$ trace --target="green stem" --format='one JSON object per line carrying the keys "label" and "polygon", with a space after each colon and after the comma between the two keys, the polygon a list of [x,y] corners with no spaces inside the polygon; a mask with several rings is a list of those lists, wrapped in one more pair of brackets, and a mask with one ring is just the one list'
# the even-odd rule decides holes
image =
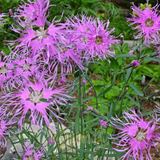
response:
{"label": "green stem", "polygon": [[83,110],[82,106],[81,97],[82,97],[81,92],[81,87],[82,83],[81,85],[82,81],[81,83],[82,78],[81,77],[82,73],[80,69],[79,71],[79,97],[78,95],[79,101],[79,105],[81,109],[80,108],[81,122],[81,134],[83,134],[83,111],[81,110]]}

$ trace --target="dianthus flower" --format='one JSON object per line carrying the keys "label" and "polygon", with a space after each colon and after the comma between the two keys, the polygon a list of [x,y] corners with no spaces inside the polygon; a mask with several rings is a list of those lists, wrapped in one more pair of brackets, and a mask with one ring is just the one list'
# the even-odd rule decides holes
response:
{"label": "dianthus flower", "polygon": [[60,67],[60,71],[62,79],[65,79],[65,75],[66,75],[70,72],[72,73],[75,69],[75,67],[79,67],[79,69],[83,70],[86,68],[83,65],[83,61],[80,59],[82,58],[80,54],[78,54],[79,52],[76,48],[69,43],[67,39],[63,38],[63,45],[62,43],[58,43],[57,46],[57,54],[53,56],[50,58],[51,60],[48,66],[50,73],[54,73],[55,76],[58,72],[59,67]]}
{"label": "dianthus flower", "polygon": [[136,66],[135,67],[140,65],[139,60],[134,60],[131,64],[132,66]]}
{"label": "dianthus flower", "polygon": [[20,28],[12,28],[12,30],[20,34],[22,36],[13,42],[12,40],[10,44],[10,45],[14,45],[15,43],[19,44],[14,47],[14,52],[12,53],[12,57],[16,56],[14,55],[18,56],[17,53],[18,52],[22,58],[27,57],[25,56],[30,57],[36,59],[40,57],[42,57],[45,62],[47,61],[48,62],[50,57],[55,55],[57,52],[57,48],[55,44],[57,44],[60,37],[64,32],[62,29],[63,29],[63,26],[59,24],[57,25],[52,24],[58,22],[53,20],[52,22],[46,30],[45,28],[45,24],[40,26],[39,29],[37,29],[29,27],[25,27],[25,23],[22,21],[19,22],[19,24],[25,29],[23,30]]}
{"label": "dianthus flower", "polygon": [[24,152],[20,152],[19,154],[22,158],[22,160],[33,160],[31,159],[35,160],[39,160],[44,157],[44,152],[43,148],[36,148],[32,145],[34,144],[27,144],[27,148],[25,145],[24,148]]}
{"label": "dianthus flower", "polygon": [[160,127],[156,127],[157,120],[152,119],[149,121],[145,121],[143,118],[142,114],[139,112],[141,115],[141,117],[139,117],[135,111],[136,110],[131,110],[132,113],[123,112],[123,116],[126,122],[124,122],[118,118],[113,118],[114,123],[113,121],[112,123],[115,128],[122,131],[114,135],[112,135],[114,140],[117,140],[117,143],[114,143],[117,147],[116,151],[121,152],[127,151],[121,158],[121,160],[128,160],[129,158],[129,156],[133,156],[134,159],[142,160],[144,159],[148,160],[152,160],[150,152],[152,146],[156,148],[156,142],[159,141],[160,141],[160,134],[155,132],[156,130],[160,128]]}
{"label": "dianthus flower", "polygon": [[4,23],[4,19],[2,18],[6,16],[6,14],[5,13],[1,13],[0,16],[0,25],[3,25]]}
{"label": "dianthus flower", "polygon": [[[115,53],[114,52],[111,48],[112,44],[114,44],[118,42],[118,40],[114,39],[114,37],[110,35],[112,33],[114,29],[108,30],[109,25],[109,21],[106,23],[103,22],[98,19],[95,19],[91,17],[88,17],[84,15],[82,15],[82,19],[79,18],[75,16],[73,19],[68,19],[66,23],[66,24],[70,30],[68,32],[72,33],[71,34],[72,39],[77,48],[79,48],[82,52],[82,50],[86,52],[85,53],[84,57],[90,57],[92,58],[97,57],[100,59],[106,59],[106,57],[110,56],[114,56]],[[74,28],[73,29],[73,30],[70,29]]]}
{"label": "dianthus flower", "polygon": [[107,128],[107,121],[101,120],[100,122],[100,126],[106,128]]}
{"label": "dianthus flower", "polygon": [[17,122],[15,121],[12,117],[9,121],[7,117],[2,114],[4,113],[0,113],[0,146],[6,146],[7,145],[7,141],[5,136],[8,136],[10,131],[10,127],[15,123]]}
{"label": "dianthus flower", "polygon": [[6,113],[8,111],[7,110],[10,106],[14,106],[11,112],[15,114],[16,116],[21,115],[18,123],[20,127],[21,128],[25,119],[26,118],[31,119],[31,124],[35,125],[39,125],[42,129],[42,126],[43,120],[46,125],[49,125],[50,121],[51,120],[54,124],[53,117],[59,120],[63,119],[57,115],[58,105],[66,105],[67,103],[67,98],[71,98],[72,97],[65,95],[67,87],[60,87],[55,89],[51,88],[52,87],[48,88],[43,83],[39,82],[35,82],[35,84],[31,83],[27,84],[22,88],[17,91],[11,92],[1,97],[1,99],[3,99],[7,98],[7,102],[3,101],[3,109],[6,109]]}
{"label": "dianthus flower", "polygon": [[17,10],[17,11],[16,15],[13,16],[19,18],[23,18],[25,19],[25,23],[31,25],[36,25],[40,27],[40,26],[44,26],[46,18],[47,18],[47,11],[50,6],[49,4],[50,0],[34,0],[33,2],[30,0],[28,0],[26,4],[24,1],[24,4],[18,6],[20,7]]}
{"label": "dianthus flower", "polygon": [[37,79],[44,80],[43,74],[44,76],[44,70],[39,70],[41,69],[37,68],[36,60],[35,62],[34,59],[30,58],[25,58],[27,59],[23,59],[17,60],[17,59],[13,61],[14,67],[14,72],[13,72],[14,74],[12,78],[12,79],[17,87],[16,88],[23,86],[21,85],[26,85],[26,84],[31,81],[29,79],[33,78],[33,77]]}
{"label": "dianthus flower", "polygon": [[140,7],[136,7],[133,3],[132,9],[135,14],[132,14],[132,18],[128,18],[127,20],[132,22],[131,25],[135,25],[137,26],[133,28],[138,30],[137,31],[138,35],[135,36],[135,39],[138,39],[144,37],[144,43],[147,44],[148,44],[149,40],[154,41],[159,41],[158,34],[159,36],[160,26],[160,16],[158,14],[158,10],[157,10],[159,6],[158,4],[150,9],[148,3],[147,1],[147,6],[143,11]]}
{"label": "dianthus flower", "polygon": [[3,89],[7,87],[9,84],[9,86],[13,84],[13,70],[12,69],[14,68],[13,63],[7,62],[5,62],[1,61],[0,64],[0,87]]}

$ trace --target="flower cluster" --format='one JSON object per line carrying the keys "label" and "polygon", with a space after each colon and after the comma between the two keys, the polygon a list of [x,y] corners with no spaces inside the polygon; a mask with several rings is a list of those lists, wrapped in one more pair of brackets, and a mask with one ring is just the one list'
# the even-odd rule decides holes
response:
{"label": "flower cluster", "polygon": [[[21,35],[21,37],[14,41],[11,41],[10,44],[12,47],[13,51],[10,55],[11,58],[16,57],[20,59],[24,59],[26,57],[34,59],[36,64],[38,68],[45,69],[47,64],[48,70],[46,76],[50,77],[47,82],[53,82],[57,76],[59,67],[61,75],[64,79],[65,75],[72,71],[77,67],[84,71],[86,64],[87,66],[91,59],[95,58],[105,59],[109,56],[114,56],[114,51],[112,48],[112,44],[116,44],[118,42],[111,34],[114,29],[108,30],[109,21],[106,23],[94,18],[83,15],[81,19],[75,16],[73,19],[69,18],[67,20],[65,23],[61,23],[54,18],[51,23],[47,21],[47,10],[50,6],[48,0],[44,1],[39,0],[38,2],[36,1],[30,4],[25,4],[25,6],[21,6],[16,15],[19,26],[15,26],[11,29]],[[28,11],[33,10],[31,13],[31,17]],[[40,10],[42,14],[38,14]],[[24,17],[25,21],[21,18]],[[17,44],[15,47],[15,43]]]}
{"label": "flower cluster", "polygon": [[8,136],[10,131],[11,125],[13,128],[13,123],[14,125],[17,121],[17,120],[13,118],[9,118],[7,115],[6,117],[2,111],[1,110],[0,117],[0,145],[2,146],[6,146],[7,144],[6,136]]}
{"label": "flower cluster", "polygon": [[156,130],[160,128],[160,127],[156,127],[156,122],[157,124],[158,119],[154,120],[154,119],[148,121],[143,118],[142,114],[139,111],[139,114],[141,114],[141,117],[139,117],[135,110],[131,110],[132,113],[124,112],[123,111],[123,116],[125,120],[125,122],[124,122],[118,118],[113,118],[113,122],[112,123],[115,128],[121,131],[122,132],[116,133],[118,134],[112,135],[113,139],[117,141],[118,142],[113,144],[117,146],[117,147],[116,151],[121,152],[127,151],[121,158],[122,160],[127,159],[127,160],[131,157],[129,156],[133,156],[134,159],[137,159],[142,160],[146,158],[148,160],[152,159],[151,156],[150,151],[152,146],[156,148],[156,142],[159,142],[160,140],[160,133],[156,133]]}
{"label": "flower cluster", "polygon": [[130,24],[135,26],[134,29],[136,29],[138,34],[135,37],[135,39],[144,38],[144,42],[145,44],[149,44],[149,41],[153,41],[157,43],[158,42],[159,44],[159,38],[160,24],[160,18],[158,9],[159,5],[158,4],[155,6],[151,8],[150,7],[147,0],[147,4],[145,9],[140,9],[142,8],[135,6],[133,3],[132,9],[133,11],[132,18],[128,18],[128,21],[133,22]]}
{"label": "flower cluster", "polygon": [[[19,38],[13,41],[8,41],[9,48],[11,49],[11,53],[8,55],[2,54],[0,60],[0,88],[4,94],[0,98],[2,103],[0,106],[0,113],[3,112],[7,117],[18,118],[17,124],[20,132],[26,119],[30,120],[31,124],[40,126],[42,130],[44,125],[48,125],[52,122],[54,125],[55,119],[60,122],[62,119],[62,114],[66,114],[60,112],[60,106],[65,106],[72,97],[67,95],[70,90],[69,85],[64,85],[67,81],[66,75],[73,72],[77,68],[83,71],[90,61],[92,59],[96,58],[101,59],[105,59],[109,56],[114,56],[114,52],[112,45],[118,42],[111,34],[114,29],[108,30],[109,21],[106,23],[94,18],[83,15],[81,18],[75,16],[73,19],[69,18],[65,23],[60,23],[60,21],[55,18],[50,22],[48,22],[49,11],[48,10],[51,5],[49,0],[28,0],[21,4],[14,14],[10,9],[9,12],[10,15],[16,23],[12,25],[12,31],[16,32],[19,36]],[[7,126],[12,124],[12,122],[8,122],[0,119],[0,135],[1,141],[4,141],[4,145],[6,145],[5,135]],[[23,159],[28,159],[26,157],[31,155],[36,159],[41,158],[27,146],[26,150],[26,154]],[[58,80],[58,85],[63,83],[63,87],[56,87],[57,82]],[[0,18],[1,20],[5,15],[1,13]],[[86,83],[85,79],[82,83]],[[107,125],[103,124],[104,128]]]}

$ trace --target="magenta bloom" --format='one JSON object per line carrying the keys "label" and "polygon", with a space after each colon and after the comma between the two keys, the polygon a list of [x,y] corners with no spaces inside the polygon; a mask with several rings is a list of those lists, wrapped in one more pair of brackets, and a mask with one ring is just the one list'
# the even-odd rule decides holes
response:
{"label": "magenta bloom", "polygon": [[39,69],[38,67],[37,69],[37,63],[39,62],[33,61],[35,60],[31,58],[28,58],[19,60],[17,59],[13,62],[14,66],[14,76],[12,78],[17,87],[21,87],[22,85],[26,85],[30,82],[29,78],[33,77],[42,81],[43,80],[44,80],[43,74],[44,76],[44,71]]}
{"label": "magenta bloom", "polygon": [[35,160],[39,160],[44,157],[44,152],[43,148],[36,148],[32,145],[34,144],[28,144],[26,148],[26,146],[24,146],[24,153],[19,153],[22,158],[22,160],[30,160],[34,159]]}
{"label": "magenta bloom", "polygon": [[135,67],[140,65],[139,60],[134,60],[131,64],[132,66],[136,66]]}
{"label": "magenta bloom", "polygon": [[0,25],[3,25],[5,21],[3,18],[4,17],[7,15],[5,13],[1,13],[0,16]]}
{"label": "magenta bloom", "polygon": [[115,150],[119,152],[122,152],[127,151],[121,158],[121,160],[128,160],[130,156],[133,156],[134,159],[137,159],[142,160],[146,158],[146,160],[152,160],[150,152],[152,146],[156,148],[156,142],[159,141],[160,141],[160,133],[155,133],[156,130],[160,128],[160,127],[156,127],[157,120],[151,119],[153,120],[147,121],[145,121],[141,113],[140,112],[141,116],[140,118],[134,110],[131,110],[132,113],[123,112],[123,116],[125,120],[125,122],[124,122],[118,118],[113,118],[113,122],[112,123],[115,128],[121,131],[113,136],[112,138],[117,141],[117,143],[113,143],[118,147]]}
{"label": "magenta bloom", "polygon": [[107,121],[101,120],[100,122],[100,126],[106,128],[107,128]]}
{"label": "magenta bloom", "polygon": [[[57,48],[55,44],[57,44],[60,38],[60,35],[64,33],[63,28],[64,27],[59,25],[61,24],[57,25],[59,26],[52,24],[58,22],[53,20],[52,22],[46,30],[45,27],[45,23],[44,25],[40,25],[39,29],[34,29],[30,27],[25,27],[25,23],[21,21],[19,24],[24,28],[26,29],[24,30],[23,30],[19,28],[13,28],[12,30],[20,34],[22,36],[16,40],[15,41],[14,43],[12,40],[10,44],[13,45],[16,43],[19,45],[15,46],[13,46],[14,50],[12,57],[14,57],[16,53],[16,57],[17,56],[17,52],[21,54],[20,57],[24,58],[25,56],[32,58],[37,59],[40,57],[42,57],[41,61],[44,60],[42,61],[48,62],[50,57],[54,56],[58,53]],[[29,50],[27,49],[30,48]]]}
{"label": "magenta bloom", "polygon": [[129,53],[131,55],[133,55],[134,51],[132,50],[130,50]]}
{"label": "magenta bloom", "polygon": [[13,14],[12,10],[10,8],[9,10],[9,15],[12,16]]}
{"label": "magenta bloom", "polygon": [[84,79],[81,81],[85,84],[88,82],[86,81],[88,80]]}
{"label": "magenta bloom", "polygon": [[29,24],[30,25],[36,25],[40,27],[40,26],[44,26],[46,18],[47,18],[47,11],[50,6],[49,5],[50,0],[34,0],[33,2],[30,0],[28,0],[28,3],[23,2],[25,3],[23,5],[19,5],[19,9],[18,7],[17,12],[15,16],[15,17],[19,18],[23,18],[25,19],[25,23]]}
{"label": "magenta bloom", "polygon": [[16,110],[15,114],[18,116],[20,114],[21,116],[18,123],[21,128],[26,117],[26,114],[29,114],[27,118],[31,120],[31,124],[35,125],[39,125],[42,129],[42,126],[43,120],[47,126],[50,122],[51,120],[54,124],[53,117],[59,120],[63,119],[57,115],[57,111],[58,105],[66,105],[67,103],[67,98],[71,98],[72,97],[65,95],[67,87],[62,87],[55,89],[51,88],[47,88],[44,84],[39,82],[35,82],[35,85],[31,82],[23,88],[16,92],[12,92],[2,97],[3,98],[8,98],[7,103],[4,102],[3,106],[7,109],[10,105],[14,106],[13,110],[12,112]]}
{"label": "magenta bloom", "polygon": [[132,18],[128,18],[127,20],[132,22],[131,25],[135,25],[137,26],[133,28],[138,30],[137,31],[138,35],[135,36],[136,40],[137,39],[144,37],[144,43],[147,44],[148,44],[149,40],[154,41],[159,41],[158,34],[159,36],[160,26],[160,18],[158,14],[158,10],[157,10],[159,5],[158,4],[150,9],[147,0],[147,5],[148,7],[143,10],[138,7],[136,7],[133,3],[132,9],[135,14],[136,12],[136,15],[132,14]]}
{"label": "magenta bloom", "polygon": [[56,142],[51,138],[48,139],[49,144],[54,144]]}
{"label": "magenta bloom", "polygon": [[86,68],[83,65],[83,61],[81,59],[81,54],[78,54],[79,52],[72,44],[68,42],[68,39],[63,38],[63,40],[64,44],[59,43],[58,45],[57,43],[57,53],[55,55],[51,55],[50,61],[48,65],[48,66],[50,73],[54,73],[54,76],[52,76],[53,81],[54,79],[58,72],[59,67],[62,79],[64,80],[66,79],[65,77],[70,71],[71,73],[76,69],[74,68],[78,66],[81,70],[84,70]]}
{"label": "magenta bloom", "polygon": [[93,109],[93,107],[87,106],[87,110],[92,111]]}
{"label": "magenta bloom", "polygon": [[72,39],[71,37],[71,39],[79,50],[83,51],[84,49],[85,53],[84,57],[90,57],[92,58],[97,57],[100,59],[106,59],[106,57],[110,56],[114,56],[115,53],[114,52],[111,48],[112,44],[114,44],[118,42],[118,40],[115,40],[113,36],[111,36],[111,32],[112,33],[114,29],[108,30],[109,25],[109,21],[106,23],[103,22],[98,19],[96,19],[89,17],[83,15],[81,20],[77,17],[74,17],[72,21],[72,19],[68,19],[66,23],[68,26],[69,29],[71,27],[75,29],[71,30],[70,31]]}
{"label": "magenta bloom", "polygon": [[1,146],[6,146],[7,145],[7,141],[5,136],[8,136],[10,131],[10,126],[11,128],[13,124],[17,122],[13,120],[13,118],[9,120],[7,120],[9,119],[2,114],[4,113],[1,113],[0,118],[0,146],[3,145]]}
{"label": "magenta bloom", "polygon": [[2,62],[1,60],[0,65],[0,87],[3,89],[8,87],[9,86],[15,85],[13,83],[13,67],[14,69],[13,63],[7,62]]}

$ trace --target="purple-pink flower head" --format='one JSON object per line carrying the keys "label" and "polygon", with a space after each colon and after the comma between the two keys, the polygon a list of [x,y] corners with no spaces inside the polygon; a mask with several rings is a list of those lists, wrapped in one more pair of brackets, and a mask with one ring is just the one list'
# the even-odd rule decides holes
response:
{"label": "purple-pink flower head", "polygon": [[50,0],[34,0],[33,2],[30,0],[28,0],[28,2],[21,5],[19,7],[17,10],[17,12],[15,16],[15,17],[19,18],[23,18],[25,19],[25,23],[29,24],[30,25],[36,25],[40,27],[40,26],[44,26],[45,22],[46,19],[48,15],[47,16],[47,11],[50,6],[49,4]]}
{"label": "purple-pink flower head", "polygon": [[130,50],[129,53],[131,55],[133,55],[134,51],[132,50]]}
{"label": "purple-pink flower head", "polygon": [[101,120],[100,122],[100,126],[106,128],[107,128],[107,121]]}
{"label": "purple-pink flower head", "polygon": [[7,108],[11,105],[15,107],[13,108],[12,112],[16,110],[15,114],[18,115],[20,114],[21,116],[18,123],[21,128],[26,117],[27,118],[31,120],[31,124],[35,125],[39,125],[42,129],[42,126],[43,120],[47,126],[50,122],[51,121],[54,123],[53,119],[55,118],[59,120],[63,119],[57,115],[57,111],[58,105],[66,105],[67,103],[67,98],[72,98],[70,97],[65,94],[67,89],[66,87],[62,87],[54,89],[50,88],[47,88],[43,83],[37,82],[34,84],[30,82],[31,83],[27,84],[24,88],[19,89],[19,91],[7,94],[2,97],[4,98],[8,98],[7,102],[4,102],[3,105],[6,109]]}
{"label": "purple-pink flower head", "polygon": [[87,106],[87,110],[90,111],[94,110],[94,108],[90,106]]}
{"label": "purple-pink flower head", "polygon": [[132,9],[134,13],[136,13],[137,14],[132,14],[132,18],[128,18],[127,20],[131,22],[132,22],[131,25],[135,25],[137,26],[133,28],[137,30],[137,35],[134,37],[137,39],[144,37],[144,42],[145,44],[149,44],[149,40],[154,41],[159,41],[158,34],[159,36],[160,26],[160,18],[158,14],[158,10],[157,10],[159,5],[158,4],[150,9],[148,4],[147,2],[147,6],[143,11],[140,7],[136,7],[133,3]]}
{"label": "purple-pink flower head", "polygon": [[114,135],[111,136],[113,136],[112,138],[117,141],[117,143],[113,143],[118,147],[115,150],[119,152],[123,152],[126,151],[126,153],[120,158],[123,160],[128,160],[131,155],[134,159],[144,160],[143,159],[152,160],[150,152],[152,146],[156,148],[156,142],[159,141],[160,141],[160,134],[155,132],[156,130],[160,128],[160,127],[156,127],[157,120],[152,118],[150,121],[145,121],[143,118],[142,114],[139,112],[141,116],[139,117],[135,110],[131,110],[131,113],[123,112],[123,116],[125,120],[125,122],[124,122],[118,118],[113,118],[113,122],[112,123],[114,127],[120,131],[120,132]]}
{"label": "purple-pink flower head", "polygon": [[50,144],[54,144],[55,142],[52,138],[48,138],[49,145]]}
{"label": "purple-pink flower head", "polygon": [[6,14],[5,13],[1,13],[0,16],[0,25],[4,25],[5,20],[2,18],[6,16]]}
{"label": "purple-pink flower head", "polygon": [[37,68],[36,61],[34,63],[34,59],[30,58],[25,58],[27,59],[22,59],[18,60],[18,59],[13,62],[14,66],[14,75],[12,79],[14,79],[15,83],[17,86],[18,87],[22,87],[20,86],[25,85],[29,82],[30,82],[29,78],[34,77],[39,80],[43,81],[44,77],[43,79],[44,71],[42,70],[41,72],[41,70]]}
{"label": "purple-pink flower head", "polygon": [[[52,74],[53,72],[57,73],[60,66],[60,70],[61,76],[64,80],[66,75],[70,72],[72,73],[75,69],[75,67],[79,67],[82,71],[83,70],[86,68],[83,65],[83,61],[80,59],[82,59],[81,54],[78,54],[79,52],[76,48],[69,43],[68,44],[68,40],[67,39],[62,41],[64,41],[64,44],[61,43],[57,44],[57,54],[53,56],[52,55],[51,62],[49,64],[49,69]],[[65,39],[64,37],[63,39]]]}
{"label": "purple-pink flower head", "polygon": [[103,22],[98,19],[96,19],[82,15],[82,19],[77,18],[79,17],[74,17],[74,19],[68,19],[66,23],[69,27],[67,28],[74,28],[74,29],[70,31],[72,39],[77,47],[78,47],[80,51],[85,50],[86,57],[90,57],[92,58],[97,57],[100,59],[106,59],[106,57],[110,56],[114,56],[115,53],[114,52],[111,48],[112,44],[114,44],[118,42],[118,40],[115,40],[113,36],[111,36],[111,32],[112,33],[114,29],[108,31],[109,21],[106,23]]}
{"label": "purple-pink flower head", "polygon": [[33,144],[28,143],[26,148],[26,146],[22,147],[24,148],[24,152],[20,152],[19,155],[21,156],[22,160],[33,160],[31,159],[36,160],[40,160],[42,158],[43,160],[44,154],[44,149],[42,148],[37,148],[33,146]]}
{"label": "purple-pink flower head", "polygon": [[[57,51],[57,47],[54,45],[58,43],[58,39],[60,38],[60,35],[64,33],[63,26],[59,24],[57,25],[52,24],[58,22],[53,20],[49,27],[46,29],[45,30],[45,25],[39,27],[39,29],[31,28],[26,28],[23,30],[19,28],[13,28],[13,31],[17,32],[22,36],[19,38],[14,42],[10,41],[12,42],[9,44],[14,45],[15,43],[19,44],[15,47],[13,46],[15,52],[21,53],[21,57],[25,57],[25,56],[34,58],[35,59],[40,58],[38,57],[43,57],[44,61],[49,61],[50,56],[56,55]],[[21,21],[20,25],[23,27],[25,26],[23,22]],[[15,55],[15,53],[13,53],[13,58]],[[28,49],[29,48],[31,49]]]}
{"label": "purple-pink flower head", "polygon": [[13,81],[12,82],[13,78],[13,73],[12,69],[14,68],[13,63],[7,62],[2,62],[1,60],[0,65],[0,86],[3,90],[6,86],[7,88],[7,85],[12,85]]}
{"label": "purple-pink flower head", "polygon": [[3,112],[0,116],[0,146],[3,145],[1,146],[6,146],[7,144],[6,136],[8,136],[10,131],[10,127],[15,123],[17,122],[12,118],[9,120],[5,115],[4,117]]}
{"label": "purple-pink flower head", "polygon": [[139,60],[134,60],[131,64],[132,66],[136,66],[135,67],[140,65]]}

